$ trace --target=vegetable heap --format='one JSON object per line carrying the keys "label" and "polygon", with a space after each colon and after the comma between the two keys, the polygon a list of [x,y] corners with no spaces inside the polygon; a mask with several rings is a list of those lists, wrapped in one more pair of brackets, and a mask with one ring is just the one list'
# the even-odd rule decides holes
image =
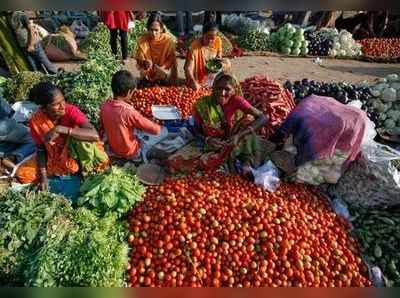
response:
{"label": "vegetable heap", "polygon": [[39,287],[72,286],[111,287],[122,287],[125,283],[126,264],[128,253],[128,247],[123,241],[125,231],[121,224],[117,222],[115,214],[109,215],[103,218],[98,218],[95,214],[84,208],[75,211],[57,216],[51,220],[41,236],[43,243],[30,259],[25,274],[27,278],[26,285]]}
{"label": "vegetable heap", "polygon": [[359,41],[362,46],[362,51],[365,56],[380,58],[400,58],[400,38],[372,38],[370,39],[363,39]]}
{"label": "vegetable heap", "polygon": [[312,94],[323,96],[326,96],[334,98],[340,102],[346,104],[353,100],[360,100],[364,103],[370,101],[372,97],[370,89],[368,87],[355,85],[344,82],[333,83],[329,83],[306,79],[301,80],[293,82],[287,80],[284,85],[288,90],[292,92],[295,99],[299,101]]}
{"label": "vegetable heap", "polygon": [[238,16],[234,14],[228,14],[224,19],[223,23],[223,27],[227,30],[235,34],[240,35],[245,35],[251,32],[258,31],[261,25],[259,21],[253,20],[252,19],[242,15]]}
{"label": "vegetable heap", "polygon": [[38,193],[8,191],[1,193],[0,208],[0,224],[2,231],[0,238],[0,284],[10,286],[124,286],[125,278],[128,248],[124,241],[125,235],[125,229],[117,219],[116,214],[109,214],[103,218],[99,218],[92,212],[84,208],[74,210],[66,199],[60,196],[44,192]]}
{"label": "vegetable heap", "polygon": [[168,179],[160,186],[148,188],[144,201],[137,206],[129,216],[131,234],[129,238],[132,249],[130,264],[130,286],[233,286],[237,287],[266,286],[367,286],[371,284],[367,277],[367,269],[359,255],[356,241],[349,235],[347,223],[332,211],[325,199],[305,186],[290,184],[285,184],[272,194],[239,177],[213,173],[199,177],[191,177],[174,180]]}
{"label": "vegetable heap", "polygon": [[304,34],[304,30],[300,28],[296,29],[293,25],[287,24],[282,27],[277,30],[279,31],[271,33],[271,47],[277,51],[286,55],[295,55],[293,56],[306,55],[308,52],[308,41],[305,40]]}
{"label": "vegetable heap", "polygon": [[134,206],[137,201],[140,201],[145,189],[140,183],[136,175],[133,174],[129,171],[116,167],[112,167],[103,173],[88,177],[84,182],[80,190],[82,195],[78,201],[78,205],[85,206],[91,209],[95,209],[99,214],[103,215],[109,212],[115,212],[120,216],[125,214]]}
{"label": "vegetable heap", "polygon": [[267,136],[274,132],[274,131],[286,118],[291,111],[295,106],[291,93],[278,82],[263,76],[255,76],[249,78],[242,82],[242,86],[244,97],[254,106],[259,109],[268,116],[268,121],[266,126],[261,130],[261,134]]}
{"label": "vegetable heap", "polygon": [[181,113],[184,119],[188,117],[192,114],[192,105],[201,97],[210,93],[208,89],[201,89],[196,91],[190,88],[184,87],[149,87],[151,88],[146,88],[135,91],[132,97],[131,102],[133,106],[147,117],[152,117],[152,113],[151,108],[152,105],[173,105],[177,106]]}
{"label": "vegetable heap", "polygon": [[[107,27],[103,23],[99,23],[89,34],[87,38],[81,43],[80,48],[84,53],[89,53],[96,50],[101,49],[106,49],[111,55],[111,49],[109,45],[110,32]],[[146,31],[146,21],[144,20],[141,21],[135,20],[135,27],[129,30],[128,35],[128,52],[131,56],[136,51],[138,38]],[[120,51],[120,48],[117,49]]]}
{"label": "vegetable heap", "polygon": [[111,79],[113,74],[120,69],[120,65],[110,53],[101,49],[89,53],[88,60],[81,67],[79,72],[64,73],[54,80],[63,90],[66,98],[68,102],[75,104],[88,116],[90,122],[95,125],[98,125],[100,106],[102,102],[112,95],[111,86]]}
{"label": "vegetable heap", "polygon": [[8,80],[4,77],[0,76],[0,97],[3,97],[4,95],[4,88],[6,87]]}
{"label": "vegetable heap", "polygon": [[24,270],[25,260],[30,253],[30,248],[35,246],[37,237],[43,228],[53,217],[63,213],[69,206],[67,202],[58,196],[49,194],[29,192],[24,193],[6,192],[4,191],[0,193],[1,198],[0,203],[0,225],[2,229],[0,236],[0,284],[5,285],[22,285],[24,281],[22,275]]}
{"label": "vegetable heap", "polygon": [[308,42],[308,52],[310,55],[317,56],[328,56],[329,52],[333,47],[334,41],[323,33],[322,31],[314,31],[310,32],[305,32],[305,37]]}
{"label": "vegetable heap", "polygon": [[334,38],[333,40],[334,42],[333,47],[329,52],[329,56],[336,57],[336,56],[341,57],[352,57],[361,56],[362,53],[361,48],[361,44],[355,41],[351,33],[345,30],[341,30]]}
{"label": "vegetable heap", "polygon": [[17,101],[22,101],[27,99],[29,94],[30,89],[35,85],[40,82],[46,80],[47,76],[40,72],[23,71],[16,74],[11,78],[6,81],[8,82],[4,84],[4,95],[8,102],[13,103]]}
{"label": "vegetable heap", "polygon": [[251,31],[243,35],[240,35],[237,41],[240,47],[243,49],[250,51],[266,51],[270,50],[270,37],[269,33],[262,32],[258,31]]}
{"label": "vegetable heap", "polygon": [[397,134],[400,133],[400,76],[396,74],[392,74],[378,80],[375,85],[371,86],[371,92],[375,99],[370,102],[369,109],[373,112],[375,112],[379,115],[377,121],[375,121],[378,127],[382,127],[386,130]]}
{"label": "vegetable heap", "polygon": [[394,209],[375,209],[374,210],[360,209],[354,210],[352,212],[354,216],[352,222],[354,226],[355,232],[360,239],[363,246],[363,254],[369,264],[378,266],[383,272],[388,281],[387,286],[392,286],[396,287],[400,286],[400,256],[399,254],[400,240],[398,236],[398,228],[400,224],[400,211],[398,208]]}

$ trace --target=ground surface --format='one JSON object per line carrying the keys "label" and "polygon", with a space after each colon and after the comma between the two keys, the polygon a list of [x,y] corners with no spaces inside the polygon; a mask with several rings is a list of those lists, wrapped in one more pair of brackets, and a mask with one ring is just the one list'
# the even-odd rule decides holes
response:
{"label": "ground surface", "polygon": [[[267,74],[280,81],[293,80],[297,80],[305,78],[330,82],[331,81],[346,81],[355,83],[363,80],[367,80],[371,81],[377,77],[381,77],[391,73],[400,73],[400,64],[394,64],[372,63],[352,60],[326,59],[322,58],[322,62],[321,66],[315,64],[311,58],[266,57],[254,56],[248,56],[232,59],[232,65],[234,74],[241,80],[256,74]],[[57,65],[69,70],[75,70],[79,69],[79,64],[75,63],[58,63]],[[138,76],[134,60],[130,58],[127,68]],[[184,61],[179,58],[179,77],[184,78],[183,65]]]}

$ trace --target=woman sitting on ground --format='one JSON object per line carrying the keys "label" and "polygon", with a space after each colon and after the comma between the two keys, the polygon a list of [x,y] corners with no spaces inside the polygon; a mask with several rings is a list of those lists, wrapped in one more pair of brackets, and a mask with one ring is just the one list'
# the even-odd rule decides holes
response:
{"label": "woman sitting on ground", "polygon": [[137,64],[143,79],[149,84],[168,84],[175,85],[177,80],[177,64],[175,43],[170,34],[166,32],[166,29],[162,21],[161,16],[157,14],[152,14],[148,20],[147,27],[148,32],[141,36],[138,42],[138,47],[136,55]]}
{"label": "woman sitting on ground", "polygon": [[187,54],[184,69],[185,69],[186,81],[189,86],[195,89],[199,89],[209,81],[211,81],[210,76],[206,68],[207,61],[213,59],[217,59],[221,61],[223,71],[225,72],[229,70],[231,66],[229,59],[222,59],[222,41],[218,34],[218,28],[216,24],[211,22],[204,25],[202,37],[194,40],[191,44]]}
{"label": "woman sitting on ground", "polygon": [[[221,72],[215,79],[213,84],[212,95],[203,97],[195,104],[193,114],[195,121],[195,128],[198,134],[204,137],[207,152],[220,152],[222,157],[228,157],[232,160],[237,158],[246,165],[258,166],[264,159],[261,155],[263,154],[262,143],[259,137],[254,133],[266,124],[267,118],[262,112],[255,108],[246,100],[242,96],[240,85],[238,81],[232,76]],[[250,120],[248,116],[252,116]]]}
{"label": "woman sitting on ground", "polygon": [[35,102],[41,107],[40,110],[34,113],[29,123],[32,137],[36,145],[36,150],[37,154],[31,159],[20,166],[16,174],[21,183],[34,183],[39,182],[42,190],[48,189],[48,177],[70,175],[77,173],[80,169],[84,172],[98,171],[102,170],[108,166],[109,160],[99,139],[98,133],[95,129],[88,121],[85,115],[76,106],[66,103],[64,96],[61,90],[50,82],[43,82],[33,86],[36,97]]}

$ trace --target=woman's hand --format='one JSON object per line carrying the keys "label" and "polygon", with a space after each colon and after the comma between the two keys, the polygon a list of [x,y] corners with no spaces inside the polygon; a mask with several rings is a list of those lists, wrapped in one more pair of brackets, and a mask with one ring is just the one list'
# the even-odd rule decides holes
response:
{"label": "woman's hand", "polygon": [[57,131],[57,127],[56,127],[52,129],[45,135],[44,140],[44,142],[47,144],[51,144],[58,136],[59,138],[59,133]]}
{"label": "woman's hand", "polygon": [[153,65],[152,61],[150,60],[144,60],[143,63],[144,70],[148,71],[148,70],[152,69]]}
{"label": "woman's hand", "polygon": [[47,191],[49,188],[49,184],[48,180],[47,175],[42,175],[40,180],[40,184],[39,186],[41,191]]}
{"label": "woman's hand", "polygon": [[197,90],[201,89],[201,85],[195,80],[194,79],[191,83],[191,87],[197,91]]}
{"label": "woman's hand", "polygon": [[58,124],[55,128],[57,133],[63,135],[68,135],[71,128],[65,126],[59,125]]}

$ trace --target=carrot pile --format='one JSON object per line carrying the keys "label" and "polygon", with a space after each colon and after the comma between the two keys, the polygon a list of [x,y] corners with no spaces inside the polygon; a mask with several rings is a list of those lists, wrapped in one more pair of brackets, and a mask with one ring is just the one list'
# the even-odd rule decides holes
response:
{"label": "carrot pile", "polygon": [[288,115],[295,107],[295,103],[290,92],[286,89],[278,82],[264,76],[255,76],[245,80],[242,84],[242,88],[244,96],[253,106],[259,109],[267,115],[269,119],[266,126],[262,129],[261,134],[265,136],[268,136],[273,133],[276,128],[285,120]]}

